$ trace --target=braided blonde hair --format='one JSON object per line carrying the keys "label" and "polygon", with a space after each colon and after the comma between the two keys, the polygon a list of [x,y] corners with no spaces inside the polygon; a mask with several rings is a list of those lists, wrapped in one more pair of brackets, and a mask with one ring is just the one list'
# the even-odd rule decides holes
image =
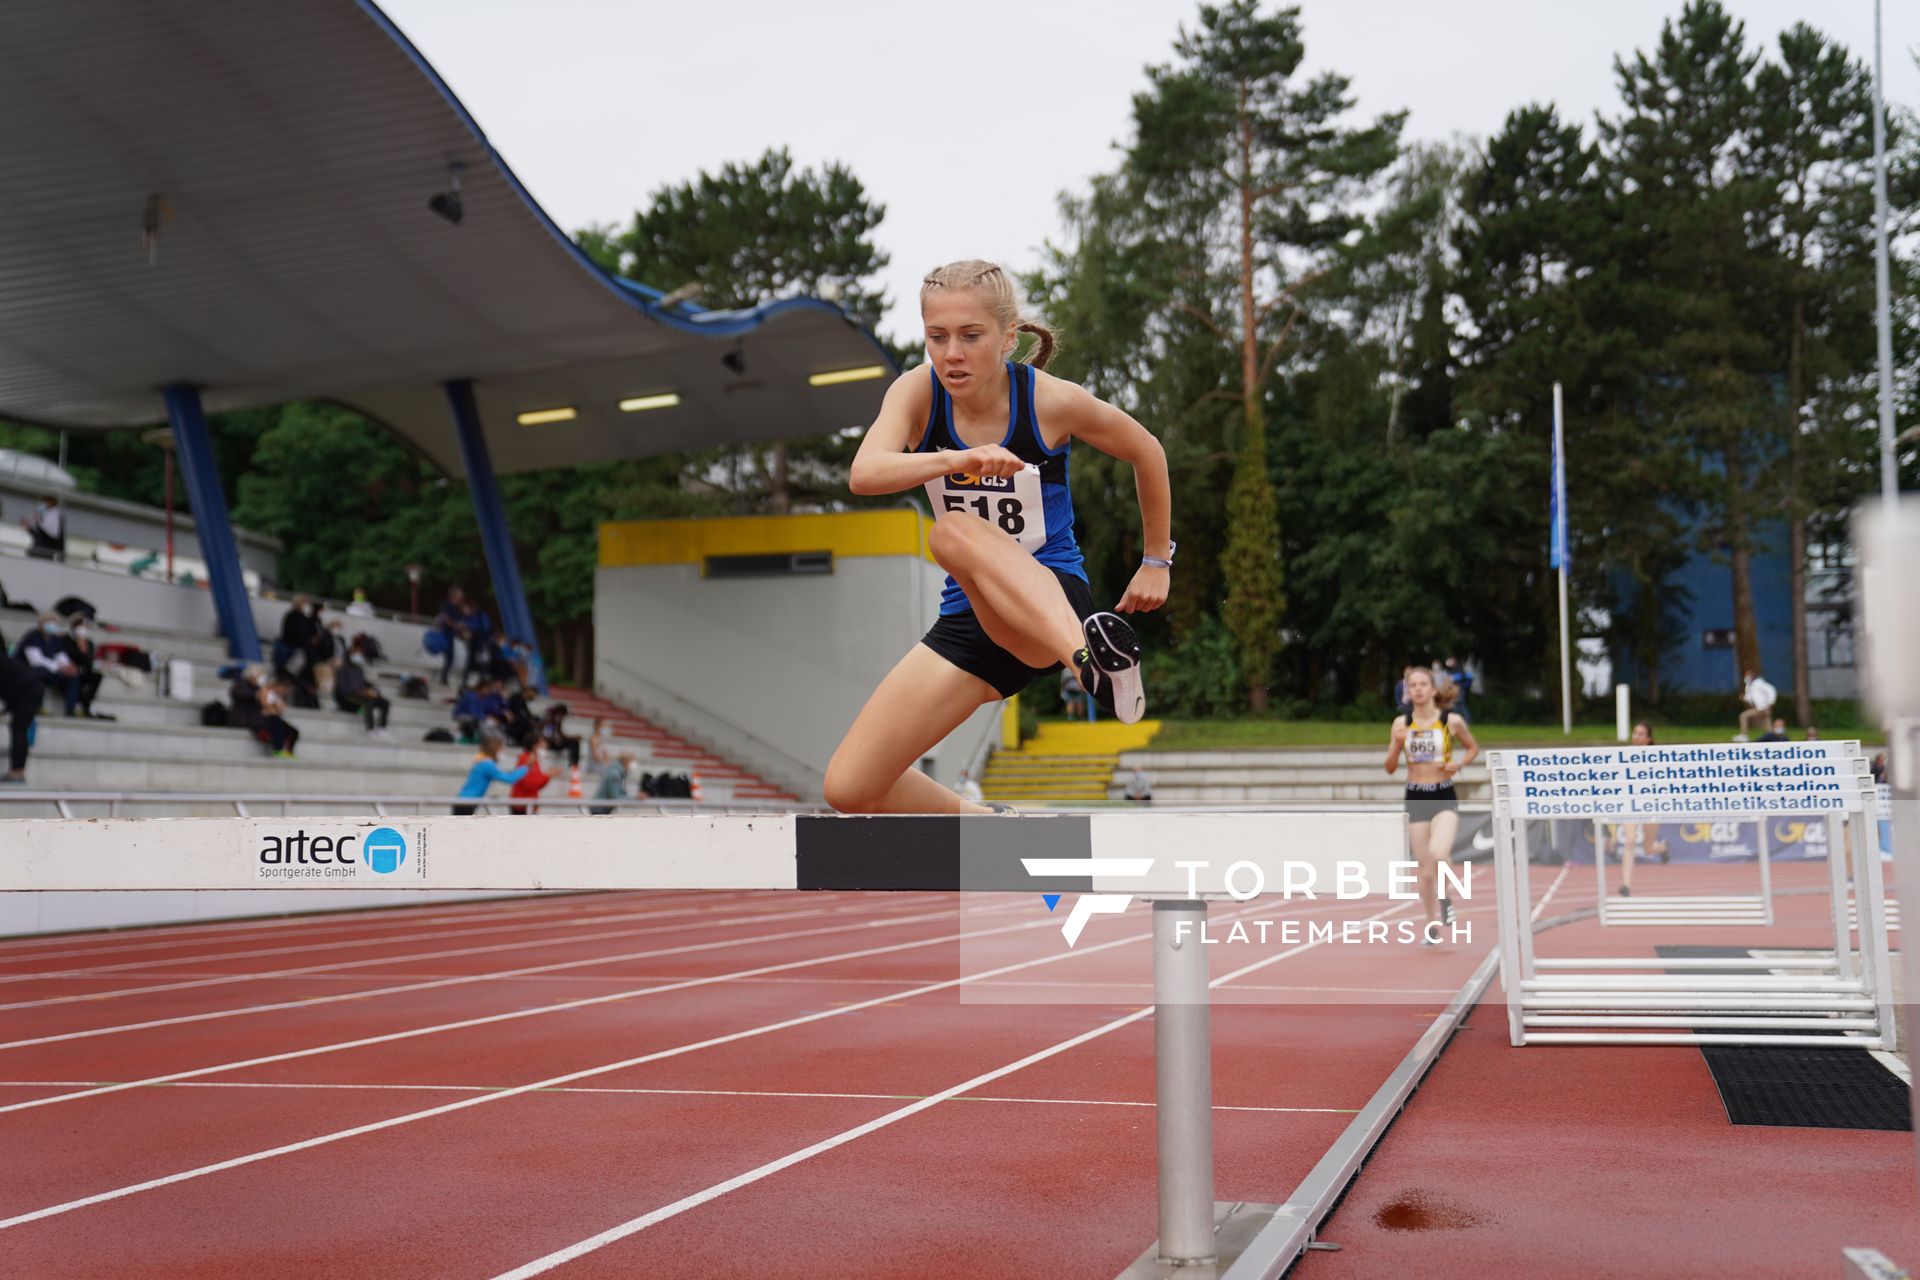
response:
{"label": "braided blonde hair", "polygon": [[1021,318],[1018,298],[1012,281],[1002,267],[988,261],[973,259],[950,263],[934,269],[923,278],[920,299],[923,310],[931,294],[938,290],[973,289],[982,294],[989,310],[997,324],[1014,326],[1018,331],[1035,335],[1039,342],[1026,361],[1039,369],[1045,369],[1058,348],[1057,338],[1052,328],[1033,320]]}

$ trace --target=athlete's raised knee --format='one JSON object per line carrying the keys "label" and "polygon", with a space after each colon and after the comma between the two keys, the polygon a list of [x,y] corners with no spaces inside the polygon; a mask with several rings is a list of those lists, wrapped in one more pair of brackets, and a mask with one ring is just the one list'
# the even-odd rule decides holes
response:
{"label": "athlete's raised knee", "polygon": [[929,534],[928,550],[941,565],[950,570],[971,564],[988,529],[984,522],[967,516],[952,516],[936,520]]}
{"label": "athlete's raised knee", "polygon": [[841,764],[837,757],[829,763],[823,783],[823,797],[828,805],[837,812],[846,814],[874,813],[881,798],[886,794],[887,784],[875,787],[871,779],[863,777],[855,770]]}

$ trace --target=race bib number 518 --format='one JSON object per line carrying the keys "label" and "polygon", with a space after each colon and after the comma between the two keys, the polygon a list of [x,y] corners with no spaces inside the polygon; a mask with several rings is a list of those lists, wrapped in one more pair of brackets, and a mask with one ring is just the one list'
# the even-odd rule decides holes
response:
{"label": "race bib number 518", "polygon": [[988,521],[1016,540],[1028,552],[1036,552],[1046,544],[1047,534],[1038,468],[1029,464],[1013,477],[996,477],[949,473],[927,483],[926,487],[936,518],[949,512],[968,513]]}

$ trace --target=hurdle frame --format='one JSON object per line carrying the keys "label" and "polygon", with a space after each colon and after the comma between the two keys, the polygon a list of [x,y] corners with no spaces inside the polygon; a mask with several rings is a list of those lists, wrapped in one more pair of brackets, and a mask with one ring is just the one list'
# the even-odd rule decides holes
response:
{"label": "hurdle frame", "polygon": [[[1839,807],[1818,812],[1790,802],[1760,819],[1789,814],[1820,816],[1826,822],[1833,953],[1778,957],[1689,958],[1576,956],[1536,957],[1524,891],[1530,859],[1528,821],[1517,805],[1515,751],[1491,751],[1499,946],[1510,1042],[1515,1048],[1530,1044],[1795,1045],[1804,1047],[1890,1049],[1896,1044],[1885,914],[1885,887],[1875,827],[1878,807],[1859,742],[1834,744],[1852,775],[1839,794]],[[1664,820],[1726,821],[1735,815],[1724,812],[1659,813]],[[1858,913],[1859,947],[1851,946],[1849,908]],[[1647,925],[1701,923],[1683,918],[1648,921]],[[1598,813],[1567,816],[1599,820]]]}
{"label": "hurdle frame", "polygon": [[[1757,826],[1757,857],[1760,885],[1758,894],[1636,896],[1616,899],[1607,893],[1603,828],[1614,828],[1617,848],[1623,848],[1618,839],[1619,828],[1626,826],[1648,827],[1655,823],[1610,822],[1596,816],[1592,821],[1599,922],[1604,926],[1679,924],[1701,926],[1775,924],[1771,883],[1771,837],[1764,814],[1734,816],[1730,820],[1741,825],[1751,822]],[[1729,816],[1721,815],[1716,821],[1727,821]]]}

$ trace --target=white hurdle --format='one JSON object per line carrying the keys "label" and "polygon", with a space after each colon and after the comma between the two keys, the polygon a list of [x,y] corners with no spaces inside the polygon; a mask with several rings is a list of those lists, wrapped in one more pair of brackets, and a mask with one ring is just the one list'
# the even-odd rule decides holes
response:
{"label": "white hurdle", "polygon": [[1602,926],[1679,925],[1770,925],[1774,923],[1771,883],[1771,838],[1764,815],[1746,815],[1733,819],[1736,823],[1754,822],[1757,827],[1758,892],[1751,894],[1637,896],[1617,899],[1609,895],[1605,866],[1604,827],[1615,827],[1616,848],[1621,848],[1617,829],[1630,823],[1607,824],[1596,818],[1592,823],[1599,919]]}
{"label": "white hurdle", "polygon": [[[1722,746],[1563,748],[1490,752],[1502,977],[1512,1043],[1755,1044],[1888,1049],[1895,1043],[1882,869],[1875,826],[1877,807],[1865,757],[1857,742]],[[1547,818],[1619,822],[1671,820],[1725,821],[1736,814],[1763,818],[1774,815],[1822,816],[1826,822],[1833,948],[1832,952],[1695,959],[1611,956],[1537,957],[1527,901],[1528,820]],[[1616,914],[1612,924],[1676,925],[1772,922],[1771,887],[1762,862],[1764,910],[1728,895],[1713,903],[1683,900],[1630,921]],[[1859,947],[1852,946],[1850,919],[1858,918]],[[1601,871],[1599,915],[1608,903]]]}

